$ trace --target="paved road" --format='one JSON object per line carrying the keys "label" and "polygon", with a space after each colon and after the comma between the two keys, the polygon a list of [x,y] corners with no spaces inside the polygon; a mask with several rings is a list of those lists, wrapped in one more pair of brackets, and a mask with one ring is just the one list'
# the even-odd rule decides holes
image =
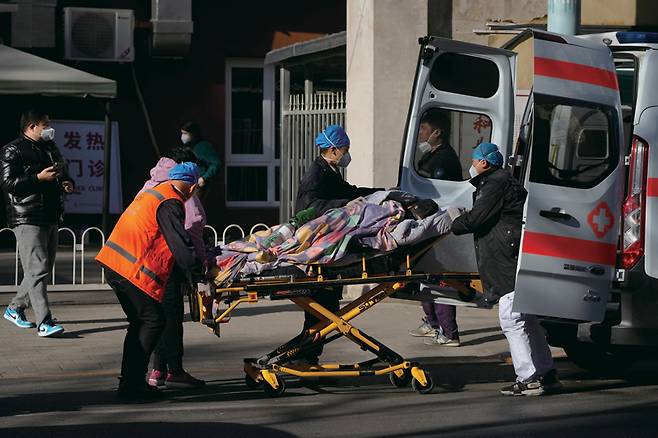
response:
{"label": "paved road", "polygon": [[[0,320],[0,340],[3,346],[0,362],[0,436],[191,436],[301,436],[334,437],[344,435],[363,437],[405,436],[657,436],[658,432],[658,380],[655,375],[656,364],[642,363],[627,376],[633,380],[595,379],[573,366],[558,349],[553,351],[566,388],[563,394],[534,398],[498,396],[497,389],[513,378],[505,342],[498,329],[495,312],[460,308],[458,314],[464,347],[450,349],[427,346],[405,334],[420,320],[419,306],[394,300],[381,303],[358,319],[356,325],[408,357],[416,359],[428,366],[439,385],[431,395],[417,395],[408,388],[394,389],[385,378],[313,382],[289,379],[285,396],[273,400],[259,390],[248,390],[242,383],[241,358],[264,353],[298,332],[303,317],[291,304],[267,302],[246,307],[225,327],[220,340],[199,324],[186,322],[186,366],[190,372],[209,381],[206,388],[196,391],[168,391],[168,398],[155,404],[118,404],[114,396],[125,324],[121,310],[116,304],[56,305],[53,310],[68,330],[62,339],[43,339]],[[343,340],[328,346],[325,359],[357,360],[367,357]]]}

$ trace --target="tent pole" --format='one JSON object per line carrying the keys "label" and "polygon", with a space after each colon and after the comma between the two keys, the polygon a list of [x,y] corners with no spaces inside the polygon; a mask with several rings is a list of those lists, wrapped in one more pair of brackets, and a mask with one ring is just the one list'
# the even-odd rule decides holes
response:
{"label": "tent pole", "polygon": [[104,121],[105,125],[104,134],[104,155],[103,192],[102,215],[102,229],[107,239],[109,231],[109,215],[110,195],[111,155],[112,137],[110,111],[110,101],[106,99],[105,106],[105,114]]}

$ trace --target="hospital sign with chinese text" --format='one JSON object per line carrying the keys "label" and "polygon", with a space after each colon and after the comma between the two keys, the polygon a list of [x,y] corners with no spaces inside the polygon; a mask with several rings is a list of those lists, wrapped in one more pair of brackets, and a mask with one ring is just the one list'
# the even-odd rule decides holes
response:
{"label": "hospital sign with chinese text", "polygon": [[[68,167],[69,174],[75,182],[75,192],[66,196],[65,207],[65,213],[94,214],[100,214],[102,210],[105,166],[104,167],[105,126],[103,121],[88,121],[52,120],[51,124],[55,129],[55,141]],[[117,214],[122,211],[122,197],[118,123],[112,122],[112,136],[110,186],[110,212]]]}

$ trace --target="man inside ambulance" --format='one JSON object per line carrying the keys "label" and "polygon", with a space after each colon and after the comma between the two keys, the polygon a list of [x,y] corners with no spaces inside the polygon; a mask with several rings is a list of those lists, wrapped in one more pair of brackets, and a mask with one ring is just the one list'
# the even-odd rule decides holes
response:
{"label": "man inside ambulance", "polygon": [[[437,109],[430,109],[421,118],[418,135],[418,144],[415,156],[416,169],[420,175],[429,178],[457,181],[462,181],[462,168],[458,157],[455,151],[449,143],[451,122],[448,115]],[[422,304],[424,316],[419,327],[409,332],[411,336],[425,338],[424,343],[428,345],[451,347],[456,347],[460,346],[459,334],[455,306],[435,303],[429,301]]]}
{"label": "man inside ambulance", "polygon": [[422,176],[429,178],[454,181],[462,181],[462,169],[459,158],[452,146],[449,143],[451,127],[449,116],[440,110],[436,109],[431,109],[422,116],[419,127],[418,138],[418,144],[415,156],[415,161],[417,172]]}
{"label": "man inside ambulance", "polygon": [[561,388],[553,363],[551,353],[544,333],[535,316],[512,311],[524,204],[527,196],[526,189],[503,167],[503,157],[495,143],[480,143],[472,153],[472,165],[468,173],[473,177],[470,181],[475,188],[472,209],[453,220],[452,229],[454,235],[473,234],[478,268],[485,291],[485,300],[493,304],[499,301],[499,320],[501,328],[508,341],[517,381],[501,389],[502,395],[541,395]]}

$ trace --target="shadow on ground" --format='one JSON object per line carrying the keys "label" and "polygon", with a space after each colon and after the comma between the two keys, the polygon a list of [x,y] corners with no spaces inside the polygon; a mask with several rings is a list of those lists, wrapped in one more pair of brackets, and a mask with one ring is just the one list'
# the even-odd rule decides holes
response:
{"label": "shadow on ground", "polygon": [[[266,395],[263,390],[251,390],[246,387],[242,379],[211,380],[204,388],[193,390],[164,390],[162,399],[150,402],[122,402],[117,399],[115,390],[66,391],[60,392],[22,394],[8,397],[0,398],[0,417],[4,417],[49,412],[74,412],[86,408],[95,406],[124,404],[135,405],[151,405],[164,406],[176,403],[201,402],[214,402],[262,400],[271,400],[270,396]],[[311,395],[292,390],[285,393],[280,397],[285,398],[303,397]],[[292,388],[301,388],[301,385],[292,384]]]}
{"label": "shadow on ground", "polygon": [[96,319],[74,320],[66,320],[66,319],[56,321],[60,324],[64,325],[87,324],[113,323],[123,322],[127,321],[125,317],[123,318],[118,318]]}
{"label": "shadow on ground", "polygon": [[66,331],[63,333],[53,337],[53,339],[61,338],[62,339],[71,339],[82,338],[86,335],[90,334],[107,332],[121,330],[126,330],[128,326],[126,323],[125,325],[121,325],[105,327],[99,327],[79,330],[73,331]]}
{"label": "shadow on ground", "polygon": [[448,436],[465,437],[525,437],[544,437],[548,438],[559,437],[626,437],[631,438],[638,437],[656,437],[655,431],[658,426],[658,419],[655,414],[658,405],[654,403],[644,403],[639,401],[631,407],[619,409],[605,410],[592,413],[567,414],[547,416],[543,415],[532,418],[524,418],[521,423],[513,414],[506,416],[501,416],[498,421],[477,421],[477,416],[473,421],[466,424],[416,431],[412,433],[386,435],[393,438]]}
{"label": "shadow on ground", "polygon": [[266,427],[232,423],[216,422],[175,423],[163,422],[135,422],[131,423],[114,423],[79,425],[68,425],[14,428],[0,430],[3,435],[16,438],[27,437],[63,437],[67,438],[80,436],[89,437],[129,437],[139,433],[139,437],[157,437],[161,438],[172,437],[179,438],[189,436],[202,436],[220,434],[224,436],[255,437],[277,437],[286,438],[296,436],[289,433]]}
{"label": "shadow on ground", "polygon": [[[78,412],[83,409],[119,404],[114,390],[94,390],[30,393],[0,398],[0,417],[55,412],[61,413]],[[394,388],[384,376],[369,376],[361,378],[327,378],[303,380],[292,378],[286,378],[287,391],[281,396],[281,400],[299,400],[304,403],[324,394],[351,394],[362,400],[394,394],[412,394],[412,388]],[[514,381],[514,373],[511,365],[498,361],[471,363],[441,363],[441,357],[415,358],[432,374],[435,384],[434,394],[468,390],[467,385],[498,382],[505,383]],[[209,403],[251,401],[262,402],[264,408],[273,402],[262,389],[248,389],[242,379],[233,379],[210,380],[205,387],[197,390],[166,390],[163,399],[148,405],[168,409],[183,404],[205,406]],[[564,382],[564,394],[574,394],[650,385],[658,383],[657,375],[649,370],[633,373],[634,380],[608,380],[597,378],[577,369],[568,360],[558,360],[556,364]],[[111,436],[122,434],[124,425],[118,424],[107,430],[109,434],[103,435],[101,425],[90,426],[89,431],[74,428],[86,426],[61,426],[49,430],[50,436]],[[230,436],[248,436],[259,433],[263,436],[278,436],[275,430],[249,429],[230,429],[238,426],[229,424],[225,431],[220,423],[212,423],[219,425],[212,430],[226,432]],[[7,429],[0,431],[1,436],[42,436],[43,428],[20,429],[25,435],[9,433]],[[192,429],[177,429],[173,425],[167,432],[185,430],[188,437]],[[334,399],[335,404],[347,402],[342,398]],[[425,400],[441,400],[433,398]]]}

